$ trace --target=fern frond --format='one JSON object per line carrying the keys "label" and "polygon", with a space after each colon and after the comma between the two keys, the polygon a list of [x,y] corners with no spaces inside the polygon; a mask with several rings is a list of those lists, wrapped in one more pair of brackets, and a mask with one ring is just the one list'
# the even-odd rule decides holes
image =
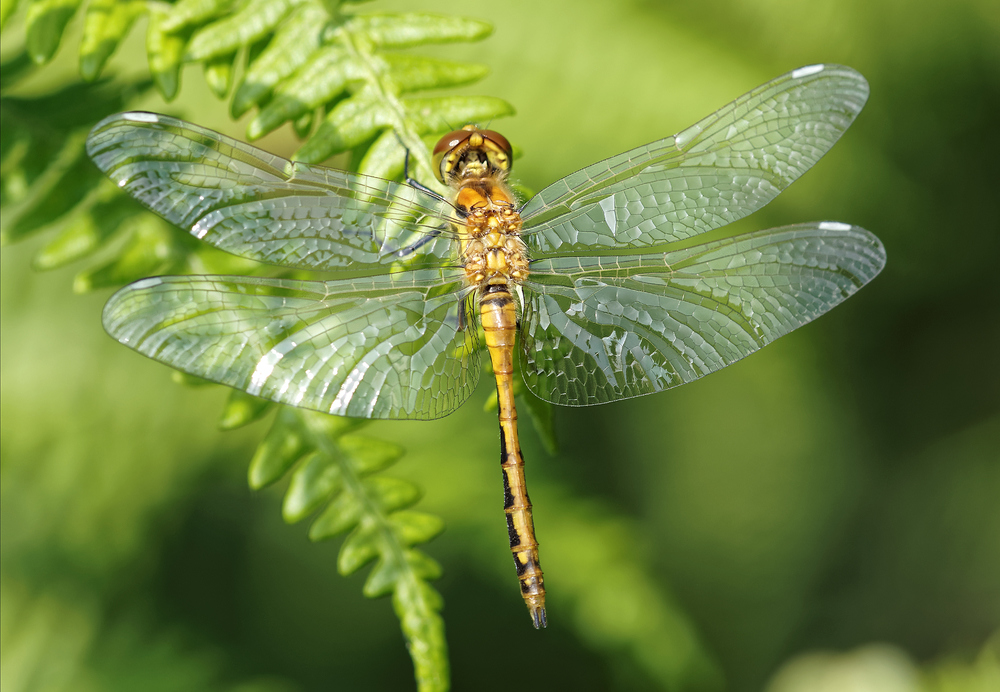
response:
{"label": "fern frond", "polygon": [[[0,170],[2,177],[0,196],[5,212],[0,220],[0,243],[6,245],[51,228],[58,221],[68,221],[73,214],[82,212],[99,201],[95,192],[102,178],[84,154],[84,141],[93,121],[106,111],[123,108],[126,100],[142,88],[110,89],[105,85],[90,87],[80,84],[73,84],[47,96],[29,97],[0,96]],[[27,73],[27,60],[15,60],[2,64],[5,91]],[[121,202],[137,212],[139,206],[126,200]]]}
{"label": "fern frond", "polygon": [[185,44],[187,39],[185,35],[168,30],[168,22],[180,12],[181,2],[173,6],[173,11],[167,6],[152,2],[149,6],[148,24],[146,42],[147,58],[151,75],[156,87],[167,101],[175,98],[180,86],[180,71],[183,61]]}
{"label": "fern frond", "polygon": [[395,464],[404,452],[396,445],[356,434],[369,421],[341,418],[282,406],[250,465],[249,480],[252,487],[261,488],[275,482],[294,468],[283,505],[283,517],[290,523],[298,522],[320,510],[308,533],[314,542],[350,532],[340,548],[337,571],[346,576],[375,561],[362,591],[370,599],[390,594],[414,663],[418,689],[424,692],[448,689],[448,662],[443,620],[440,615],[442,599],[428,581],[441,575],[438,563],[412,546],[428,542],[443,530],[443,522],[436,516],[408,509],[420,498],[420,490],[409,481],[376,474]]}
{"label": "fern frond", "polygon": [[37,0],[28,7],[26,19],[26,36],[28,53],[36,64],[43,64],[52,58],[58,48],[66,27],[80,6],[83,0]]}
{"label": "fern frond", "polygon": [[80,49],[80,71],[85,80],[92,81],[98,78],[105,64],[127,34],[134,21],[146,12],[146,2],[142,0],[90,0],[86,9],[82,43]]}
{"label": "fern frond", "polygon": [[[87,79],[95,80],[137,16],[148,9],[147,49],[153,85],[169,100],[178,92],[180,68],[184,62],[201,61],[211,89],[220,96],[233,92],[231,107],[236,116],[255,106],[261,110],[247,128],[251,140],[290,121],[301,136],[317,130],[298,151],[297,159],[313,163],[350,149],[360,172],[389,178],[401,175],[406,145],[416,166],[417,177],[436,185],[429,163],[429,145],[453,123],[492,119],[513,113],[511,106],[498,98],[479,96],[415,97],[414,92],[465,85],[485,77],[486,67],[385,52],[424,44],[478,40],[490,34],[491,26],[481,21],[419,13],[391,14],[357,14],[345,9],[334,16],[322,0],[273,0],[239,5],[234,14],[232,0],[183,0],[172,6],[155,2],[94,0],[87,6],[81,50],[81,70]],[[34,129],[49,127],[53,132],[26,139],[22,133],[4,129],[4,142],[33,143],[12,145],[11,157],[4,153],[4,173],[25,163],[54,161],[43,177],[20,179],[24,200],[5,217],[0,242],[5,244],[34,233],[58,229],[58,235],[35,257],[36,268],[50,269],[106,251],[104,261],[78,274],[74,288],[83,291],[126,283],[156,273],[203,273],[216,266],[223,273],[252,273],[252,264],[212,256],[219,254],[185,236],[171,235],[160,222],[149,220],[136,204],[99,187],[105,184],[83,156],[82,139],[91,123],[108,113],[124,109],[127,101],[149,87],[143,83],[112,94],[105,101],[86,96],[92,106],[68,128],[65,122],[24,123]],[[50,59],[77,4],[71,0],[42,0],[31,5],[26,22],[30,55],[35,62]],[[29,111],[62,115],[65,105],[53,108],[34,102]],[[62,105],[72,96],[58,93],[51,100]],[[53,151],[53,143],[65,137],[62,150]],[[317,128],[316,114],[326,112]],[[4,110],[17,106],[8,99]],[[234,89],[234,75],[243,73]]]}
{"label": "fern frond", "polygon": [[[268,269],[213,249],[145,212],[102,179],[83,154],[83,140],[91,125],[106,114],[125,109],[128,98],[154,86],[169,101],[180,89],[180,67],[186,62],[200,62],[211,89],[221,97],[232,93],[231,110],[236,116],[257,107],[248,135],[253,139],[289,122],[306,140],[295,158],[313,163],[348,150],[359,172],[391,178],[401,175],[406,150],[410,153],[417,177],[431,185],[438,184],[430,169],[430,147],[441,133],[470,121],[491,120],[514,112],[504,100],[482,96],[422,96],[419,92],[468,85],[486,76],[486,67],[390,51],[424,44],[480,40],[492,31],[485,22],[420,13],[360,14],[350,4],[334,11],[322,0],[273,0],[237,4],[229,0],[180,0],[177,4],[93,1],[87,10],[79,65],[85,79],[96,80],[137,16],[148,11],[147,50],[152,80],[94,97],[102,87],[75,87],[80,94],[58,93],[51,104],[30,103],[33,121],[16,122],[16,100],[3,99],[4,204],[15,200],[14,214],[5,214],[1,236],[4,244],[50,229],[56,234],[35,257],[35,267],[49,269],[86,258],[99,258],[77,275],[74,287],[79,291],[123,284],[150,275],[168,273],[260,274]],[[401,449],[353,433],[361,423],[273,405],[241,392],[233,392],[223,412],[220,427],[236,428],[277,409],[275,420],[250,465],[250,486],[261,488],[292,472],[282,514],[291,523],[318,511],[309,533],[314,541],[349,532],[340,550],[338,568],[345,576],[375,562],[363,590],[368,597],[391,595],[414,665],[420,691],[448,689],[448,663],[440,596],[428,583],[441,573],[436,562],[415,548],[441,532],[441,519],[412,509],[421,492],[414,484],[379,474],[399,458]],[[30,7],[26,21],[30,59],[42,63],[53,56],[66,25],[80,4],[74,0],[39,0]],[[69,126],[65,123],[67,101],[89,104]]]}

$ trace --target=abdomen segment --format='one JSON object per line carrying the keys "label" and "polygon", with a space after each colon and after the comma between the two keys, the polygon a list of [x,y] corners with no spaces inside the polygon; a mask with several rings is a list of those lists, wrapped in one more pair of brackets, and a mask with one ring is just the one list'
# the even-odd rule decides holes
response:
{"label": "abdomen segment", "polygon": [[534,531],[530,500],[527,492],[524,473],[524,462],[519,445],[512,379],[516,318],[515,304],[508,287],[503,285],[486,286],[480,298],[481,318],[497,384],[501,450],[501,465],[504,483],[504,503],[511,549],[522,594],[536,628],[546,627],[545,596],[542,570],[539,563],[538,546]]}

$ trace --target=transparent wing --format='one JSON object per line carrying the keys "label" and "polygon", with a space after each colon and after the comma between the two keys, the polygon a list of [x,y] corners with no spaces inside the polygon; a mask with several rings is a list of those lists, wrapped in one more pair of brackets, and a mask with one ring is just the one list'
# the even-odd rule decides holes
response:
{"label": "transparent wing", "polygon": [[168,116],[141,112],[116,114],[100,122],[89,135],[86,149],[99,168],[123,189],[154,212],[222,250],[262,262],[311,270],[370,270],[388,266],[402,255],[415,254],[432,259],[423,266],[443,266],[456,260],[450,224],[454,211],[449,205],[409,185],[287,160],[220,134]]}
{"label": "transparent wing", "polygon": [[523,376],[530,390],[546,401],[563,405],[591,405],[652,393],[690,382],[739,360],[840,303],[877,275],[885,263],[885,251],[878,239],[862,228],[833,222],[789,226],[745,234],[669,252],[598,257],[588,256],[546,259],[533,265],[521,323]]}
{"label": "transparent wing", "polygon": [[279,402],[345,416],[388,419],[433,419],[455,410],[473,392],[480,373],[477,333],[469,314],[458,316],[468,308],[460,272],[427,270],[349,280],[311,281],[213,276],[163,277],[141,280],[115,293],[102,313],[105,328],[115,339],[147,356],[181,370]]}
{"label": "transparent wing", "polygon": [[584,168],[545,188],[523,207],[524,235],[533,258],[612,248],[641,248],[690,237],[720,227],[759,209],[817,162],[835,143],[859,113],[868,96],[868,84],[860,74],[848,67],[816,65],[795,70],[755,89],[679,134],[642,146]]}

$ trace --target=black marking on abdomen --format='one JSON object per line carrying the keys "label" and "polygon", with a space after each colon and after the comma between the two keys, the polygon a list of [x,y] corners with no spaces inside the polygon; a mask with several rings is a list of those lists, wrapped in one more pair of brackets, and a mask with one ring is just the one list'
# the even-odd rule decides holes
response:
{"label": "black marking on abdomen", "polygon": [[493,306],[501,309],[506,307],[512,303],[512,296],[508,293],[503,294],[490,297],[483,297],[480,302],[482,306]]}
{"label": "black marking on abdomen", "polygon": [[[510,547],[513,548],[520,546],[520,538],[516,530],[512,514],[508,513],[506,516],[507,518],[507,523]],[[517,561],[515,556],[515,562]]]}
{"label": "black marking on abdomen", "polygon": [[514,499],[512,494],[506,469],[502,469],[504,488],[504,509],[507,510],[514,506]]}

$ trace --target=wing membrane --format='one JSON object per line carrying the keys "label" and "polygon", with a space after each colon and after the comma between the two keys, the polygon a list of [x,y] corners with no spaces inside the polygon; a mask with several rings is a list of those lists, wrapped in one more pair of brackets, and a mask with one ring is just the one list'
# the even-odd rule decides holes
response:
{"label": "wing membrane", "polygon": [[423,271],[348,280],[312,281],[213,276],[163,277],[141,280],[119,291],[108,302],[103,313],[104,326],[113,337],[147,356],[190,373],[279,402],[346,416],[389,419],[434,419],[453,411],[473,392],[479,376],[479,346],[475,329],[462,329],[471,322],[471,314],[460,320],[459,311],[467,308],[459,272]]}
{"label": "wing membrane", "polygon": [[534,259],[573,252],[648,247],[697,235],[737,220],[762,207],[818,161],[851,124],[868,97],[868,84],[858,72],[842,66],[815,65],[790,72],[748,93],[684,131],[586,167],[545,188],[522,209],[525,239]]}
{"label": "wing membrane", "polygon": [[454,213],[450,206],[413,187],[377,178],[293,162],[206,129],[167,116],[148,113],[125,113],[112,116],[95,126],[87,141],[88,154],[114,182],[158,215],[227,252],[263,262],[304,269],[360,271],[385,268],[432,231],[440,235],[419,245],[419,255],[428,260],[423,266],[444,266],[455,261],[449,223]]}
{"label": "wing membrane", "polygon": [[687,383],[731,364],[836,306],[874,277],[886,263],[884,249],[876,237],[861,228],[832,222],[796,225],[741,235],[668,252],[614,256],[565,257],[542,260],[534,264],[522,319],[522,372],[529,389],[542,399],[560,405],[592,405],[651,393]]}

